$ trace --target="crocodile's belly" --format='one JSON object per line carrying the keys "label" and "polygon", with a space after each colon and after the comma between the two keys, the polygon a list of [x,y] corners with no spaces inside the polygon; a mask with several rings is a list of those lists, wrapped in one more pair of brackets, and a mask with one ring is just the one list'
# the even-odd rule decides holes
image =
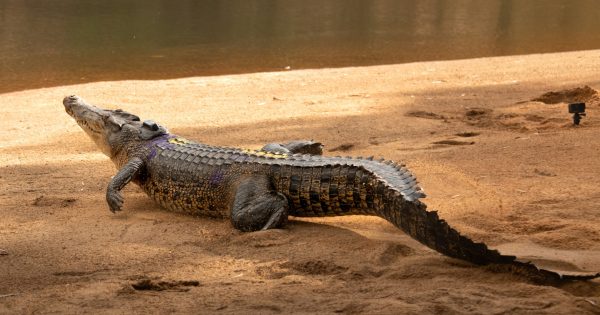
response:
{"label": "crocodile's belly", "polygon": [[160,205],[169,210],[194,215],[225,218],[230,216],[232,198],[231,193],[232,180],[230,172],[219,167],[206,166],[200,169],[188,169],[185,165],[169,166],[150,164],[144,178],[140,181],[140,185],[145,192]]}
{"label": "crocodile's belly", "polygon": [[224,202],[227,198],[217,191],[212,191],[207,187],[206,183],[201,182],[189,183],[166,181],[147,181],[142,187],[145,192],[156,202],[164,208],[172,211],[195,215],[224,218],[229,217],[230,211],[230,205]]}

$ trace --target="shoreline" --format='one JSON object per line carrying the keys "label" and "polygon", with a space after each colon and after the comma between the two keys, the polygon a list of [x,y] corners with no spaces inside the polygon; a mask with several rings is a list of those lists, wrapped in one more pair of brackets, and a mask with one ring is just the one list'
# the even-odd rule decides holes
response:
{"label": "shoreline", "polygon": [[[3,85],[0,89],[0,94],[24,91],[34,89],[53,88],[70,85],[89,84],[99,82],[138,81],[150,81],[173,80],[197,77],[212,77],[232,75],[240,75],[262,73],[288,72],[287,67],[291,66],[291,71],[304,70],[321,70],[336,69],[402,65],[406,64],[421,63],[449,62],[481,59],[504,58],[539,55],[565,54],[598,50],[598,48],[591,48],[586,50],[543,52],[526,54],[487,56],[468,58],[430,59],[410,61],[402,63],[375,61],[357,66],[351,66],[351,61],[332,62],[329,67],[322,67],[319,62],[311,61],[305,61],[305,67],[296,67],[279,62],[277,66],[273,65],[258,67],[251,69],[244,65],[208,64],[206,69],[193,74],[187,69],[182,68],[169,74],[164,71],[159,71],[143,73],[138,73],[130,69],[120,73],[109,73],[87,74],[77,79],[65,73],[53,78],[44,77],[43,82],[39,81],[39,74],[28,74],[30,78],[12,78],[0,79]],[[308,60],[318,60],[319,56],[311,56]],[[231,56],[234,60],[240,56]],[[28,89],[28,84],[24,80],[29,82],[29,86],[34,86]],[[43,70],[52,73],[50,69]],[[41,76],[48,76],[47,72]],[[61,82],[69,82],[62,85]],[[190,63],[195,62],[190,59]],[[140,79],[142,77],[150,79]]]}
{"label": "shoreline", "polygon": [[279,70],[274,68],[254,71],[235,71],[229,72],[215,71],[208,73],[189,76],[183,76],[179,75],[160,77],[153,75],[151,79],[126,78],[120,79],[101,76],[103,78],[94,81],[74,82],[65,84],[55,83],[45,86],[37,86],[33,88],[25,88],[13,89],[4,91],[0,90],[0,95],[35,90],[57,88],[68,86],[74,86],[98,83],[107,82],[117,82],[138,81],[142,82],[153,81],[157,81],[180,80],[194,78],[205,78],[229,76],[236,76],[251,75],[265,73],[284,73],[292,71],[311,71],[360,68],[385,67],[430,63],[428,64],[443,63],[462,62],[480,60],[517,58],[521,57],[555,55],[567,55],[590,52],[588,53],[600,52],[600,49],[588,49],[586,50],[549,52],[526,54],[490,56],[467,58],[416,61],[401,63],[386,63],[358,66],[342,66],[311,68],[313,67],[285,69],[285,67]]}

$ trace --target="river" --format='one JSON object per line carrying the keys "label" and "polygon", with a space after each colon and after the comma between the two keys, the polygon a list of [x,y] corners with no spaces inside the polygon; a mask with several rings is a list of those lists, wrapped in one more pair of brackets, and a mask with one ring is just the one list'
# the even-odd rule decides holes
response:
{"label": "river", "polygon": [[600,48],[600,2],[592,0],[486,0],[304,0],[300,1],[252,0],[180,0],[176,1],[158,0],[52,0],[0,0],[0,93],[33,88],[105,80],[140,79],[154,79],[292,69],[392,64],[409,62],[594,49]]}

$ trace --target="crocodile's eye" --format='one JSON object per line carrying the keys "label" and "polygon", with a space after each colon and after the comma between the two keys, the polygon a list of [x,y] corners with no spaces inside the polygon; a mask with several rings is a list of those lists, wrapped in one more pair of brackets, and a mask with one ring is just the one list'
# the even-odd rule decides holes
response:
{"label": "crocodile's eye", "polygon": [[143,126],[153,131],[158,131],[159,129],[159,127],[154,121],[150,120],[146,120],[143,122]]}

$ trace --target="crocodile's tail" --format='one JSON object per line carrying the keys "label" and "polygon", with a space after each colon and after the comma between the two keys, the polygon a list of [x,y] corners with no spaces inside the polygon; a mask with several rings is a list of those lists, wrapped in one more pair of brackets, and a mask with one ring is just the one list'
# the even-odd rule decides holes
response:
{"label": "crocodile's tail", "polygon": [[539,283],[548,284],[558,284],[565,281],[576,280],[586,280],[600,277],[600,273],[589,275],[562,275],[548,270],[540,269],[531,263],[517,261],[515,256],[503,255],[481,243],[476,243],[449,226],[446,221],[442,220],[435,211],[427,211],[426,205],[419,200],[425,195],[413,174],[403,165],[384,160],[374,161],[373,157],[365,158],[337,157],[325,159],[326,165],[312,165],[319,163],[310,160],[316,158],[310,157],[295,156],[289,160],[306,162],[309,166],[288,167],[284,172],[279,165],[273,173],[278,191],[284,192],[293,206],[291,216],[315,216],[361,214],[377,215],[389,221],[423,244],[443,254],[479,265],[492,265],[497,269],[506,270],[523,275]]}
{"label": "crocodile's tail", "polygon": [[592,279],[600,277],[600,273],[585,275],[562,275],[558,273],[538,268],[533,263],[517,261],[515,256],[503,255],[496,250],[491,250],[483,243],[477,243],[464,236],[448,225],[445,220],[440,219],[436,211],[427,211],[425,204],[417,200],[408,202],[398,190],[388,189],[385,196],[384,206],[378,211],[380,216],[386,219],[418,241],[431,248],[443,254],[479,265],[493,265],[503,270],[507,270],[513,273],[525,276],[535,282],[543,284],[557,284],[567,281]]}

